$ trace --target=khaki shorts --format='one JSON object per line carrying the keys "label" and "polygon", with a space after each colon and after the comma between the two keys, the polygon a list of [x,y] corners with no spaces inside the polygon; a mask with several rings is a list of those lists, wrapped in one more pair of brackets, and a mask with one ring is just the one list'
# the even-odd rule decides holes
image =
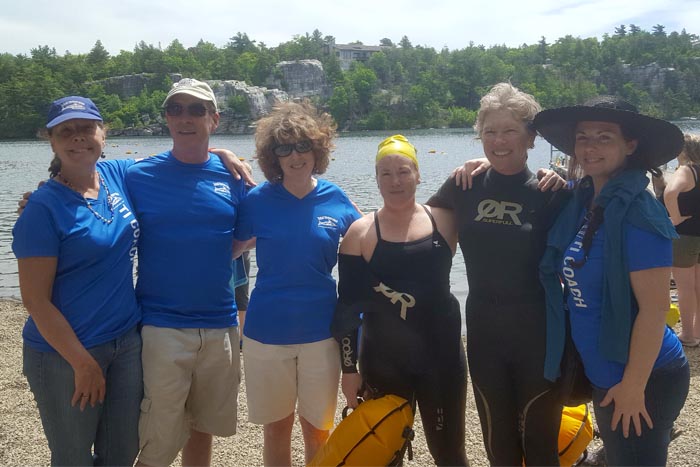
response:
{"label": "khaki shorts", "polygon": [[332,338],[312,343],[289,345],[271,345],[262,343],[244,336],[244,350],[243,354],[247,400],[250,422],[258,424],[268,424],[282,419],[293,413],[298,400],[297,413],[318,429],[329,430],[333,427],[337,400],[340,372],[340,356],[337,341]]}
{"label": "khaki shorts", "polygon": [[688,268],[700,263],[700,237],[694,236],[680,235],[680,238],[673,240],[673,267],[682,268]]}
{"label": "khaki shorts", "polygon": [[162,328],[147,325],[142,328],[143,347],[142,354],[144,382],[144,396],[139,423],[140,452],[139,461],[149,465],[168,465],[173,461],[188,439],[191,430],[222,436],[230,436],[236,433],[238,388],[240,381],[240,365],[238,327],[216,329],[188,329]]}

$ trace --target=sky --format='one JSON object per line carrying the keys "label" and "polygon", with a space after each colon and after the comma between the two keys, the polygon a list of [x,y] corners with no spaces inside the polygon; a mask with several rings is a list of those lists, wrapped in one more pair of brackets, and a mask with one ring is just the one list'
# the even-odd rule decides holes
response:
{"label": "sky", "polygon": [[260,2],[233,0],[132,0],[93,1],[67,0],[2,0],[0,11],[0,53],[29,54],[32,48],[48,45],[62,55],[67,51],[76,54],[89,52],[98,39],[113,56],[121,50],[132,51],[140,41],[165,48],[176,38],[186,47],[193,47],[201,39],[222,48],[238,32],[246,33],[250,39],[271,47],[317,29],[324,35],[334,36],[338,44],[360,41],[366,45],[377,45],[383,37],[398,43],[405,34],[414,45],[453,50],[469,46],[470,42],[487,46],[503,44],[510,47],[536,43],[543,37],[549,44],[566,35],[584,38],[613,34],[616,26],[634,24],[647,31],[659,23],[669,32],[683,30],[700,35],[700,0],[336,0],[317,1],[301,0],[265,0]]}

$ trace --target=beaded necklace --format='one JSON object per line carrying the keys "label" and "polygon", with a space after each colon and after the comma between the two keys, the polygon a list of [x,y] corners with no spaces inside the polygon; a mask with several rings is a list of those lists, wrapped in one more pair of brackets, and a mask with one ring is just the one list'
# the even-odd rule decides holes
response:
{"label": "beaded necklace", "polygon": [[79,191],[59,172],[56,176],[71,189],[78,193],[83,199],[87,207],[95,216],[99,220],[108,225],[112,223],[114,218],[114,209],[109,189],[100,173],[98,171],[97,173],[100,184],[106,193],[107,205],[110,212],[110,218],[108,219],[103,216],[95,210],[85,196]]}

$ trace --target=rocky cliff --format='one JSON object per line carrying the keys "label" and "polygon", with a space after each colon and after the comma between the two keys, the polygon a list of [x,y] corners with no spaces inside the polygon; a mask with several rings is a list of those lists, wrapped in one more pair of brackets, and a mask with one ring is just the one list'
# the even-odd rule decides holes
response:
{"label": "rocky cliff", "polygon": [[[329,97],[332,90],[327,84],[322,64],[316,60],[302,60],[291,62],[281,62],[277,64],[273,75],[268,81],[268,87],[251,86],[242,81],[232,80],[207,80],[214,91],[221,117],[217,134],[237,134],[252,133],[254,121],[268,113],[276,103],[294,99],[318,96]],[[103,86],[108,94],[115,94],[124,99],[139,95],[146,87],[153,87],[157,75],[144,73],[142,74],[113,77],[94,82]],[[111,136],[135,136],[168,134],[162,118],[152,122],[144,121],[143,127],[109,131]],[[170,81],[176,82],[183,78],[181,74],[169,74]]]}
{"label": "rocky cliff", "polygon": [[666,89],[676,90],[685,86],[685,84],[676,69],[659,66],[655,61],[649,64],[638,66],[623,65],[623,72],[628,80],[640,88],[646,90],[655,98],[660,98]]}
{"label": "rocky cliff", "polygon": [[[249,133],[253,131],[252,123],[269,112],[276,103],[289,101],[289,96],[285,92],[278,89],[269,89],[264,87],[250,86],[243,81],[229,80],[211,80],[207,82],[214,92],[220,111],[220,123],[216,133],[231,134],[238,134]],[[243,97],[247,105],[247,112],[242,112],[228,104],[236,97]]]}
{"label": "rocky cliff", "polygon": [[268,87],[284,89],[291,98],[302,98],[319,96],[325,98],[330,96],[332,92],[332,88],[327,84],[324,69],[320,61],[316,60],[300,60],[296,61],[284,61],[277,64],[272,74],[266,84]]}

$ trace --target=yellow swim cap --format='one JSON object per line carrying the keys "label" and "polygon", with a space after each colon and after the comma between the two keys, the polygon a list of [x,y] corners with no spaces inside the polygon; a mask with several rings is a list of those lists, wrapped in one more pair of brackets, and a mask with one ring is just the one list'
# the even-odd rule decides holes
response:
{"label": "yellow swim cap", "polygon": [[390,155],[398,155],[407,158],[413,162],[418,169],[417,150],[403,135],[393,135],[382,141],[378,146],[378,151],[376,156],[375,165],[383,158]]}

